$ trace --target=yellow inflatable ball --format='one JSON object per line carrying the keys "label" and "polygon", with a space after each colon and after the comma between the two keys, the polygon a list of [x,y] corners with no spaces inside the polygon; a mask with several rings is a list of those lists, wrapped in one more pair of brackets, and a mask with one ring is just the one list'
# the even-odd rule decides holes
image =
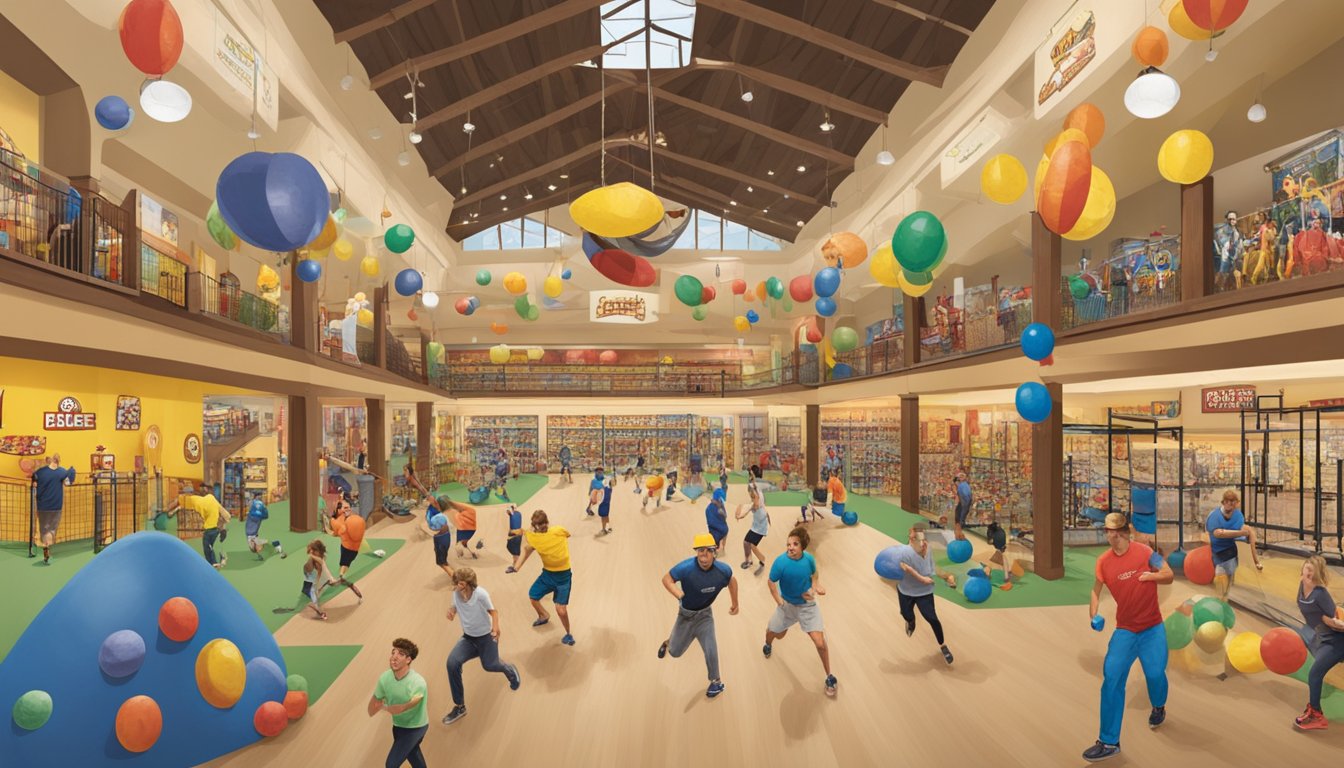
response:
{"label": "yellow inflatable ball", "polygon": [[1199,181],[1208,175],[1212,167],[1214,156],[1214,150],[1211,140],[1202,132],[1192,129],[1184,129],[1171,134],[1161,145],[1158,155],[1158,168],[1161,175],[1170,182],[1181,184],[1192,184]]}
{"label": "yellow inflatable ball", "polygon": [[741,332],[745,332],[749,330],[751,325],[747,318],[743,315],[739,315],[734,318],[734,326],[737,331]]}
{"label": "yellow inflatable ball", "polygon": [[1026,170],[1021,161],[1011,154],[999,154],[989,159],[983,167],[981,175],[981,189],[990,200],[1000,204],[1010,204],[1016,201],[1025,193],[1027,185]]}
{"label": "yellow inflatable ball", "polygon": [[321,231],[316,238],[307,245],[308,249],[314,251],[324,251],[332,246],[336,241],[340,234],[338,225],[334,217],[329,214],[325,223]]}
{"label": "yellow inflatable ball", "polygon": [[1267,668],[1261,656],[1260,651],[1261,636],[1254,632],[1243,632],[1238,634],[1227,643],[1227,653],[1229,661],[1234,668],[1245,674],[1254,674],[1265,671]]}
{"label": "yellow inflatable ball", "polygon": [[1216,34],[1212,34],[1210,30],[1197,26],[1190,18],[1181,0],[1176,0],[1168,14],[1168,22],[1172,31],[1184,38],[1196,41],[1208,40],[1212,37],[1221,36],[1226,30],[1219,30]]}
{"label": "yellow inflatable ball", "polygon": [[655,475],[646,479],[645,484],[648,491],[655,492],[663,488],[665,483],[664,477]]}
{"label": "yellow inflatable ball", "polygon": [[495,364],[503,364],[507,363],[510,357],[510,350],[508,346],[503,344],[499,344],[490,348],[489,353],[489,360]]}
{"label": "yellow inflatable ball", "polygon": [[360,269],[363,274],[370,277],[374,277],[378,275],[380,271],[380,265],[377,259],[372,256],[365,256],[360,263]]}
{"label": "yellow inflatable ball", "polygon": [[556,298],[560,295],[563,289],[563,281],[560,277],[552,275],[544,279],[543,286],[543,292],[547,297]]}
{"label": "yellow inflatable ball", "polygon": [[212,706],[222,709],[232,707],[242,696],[246,680],[246,667],[242,654],[235,644],[226,639],[218,638],[207,643],[198,654],[195,666],[195,675],[198,688],[203,698]]}
{"label": "yellow inflatable ball", "polygon": [[1089,240],[1100,234],[1109,226],[1115,215],[1116,209],[1116,197],[1113,185],[1108,176],[1098,167],[1093,165],[1088,197],[1083,211],[1073,229],[1061,235],[1066,239],[1077,241]]}
{"label": "yellow inflatable ball", "polygon": [[636,235],[652,228],[662,220],[665,212],[662,202],[653,193],[632,183],[622,182],[589,191],[570,204],[570,215],[580,228],[600,237],[616,238]]}
{"label": "yellow inflatable ball", "polygon": [[874,280],[886,287],[896,288],[900,286],[899,276],[900,268],[894,256],[891,246],[890,240],[886,240],[872,255],[869,262],[869,271]]}
{"label": "yellow inflatable ball", "polygon": [[1222,648],[1227,629],[1221,622],[1210,621],[1202,624],[1195,630],[1194,642],[1201,650],[1207,653],[1213,653]]}
{"label": "yellow inflatable ball", "polygon": [[371,310],[367,309],[360,309],[357,313],[357,324],[362,327],[369,328],[373,328],[374,316]]}
{"label": "yellow inflatable ball", "polygon": [[527,359],[534,362],[542,359],[544,355],[544,349],[537,347],[531,347],[526,350]]}
{"label": "yellow inflatable ball", "polygon": [[519,295],[527,291],[527,282],[525,277],[522,273],[514,271],[507,274],[502,281],[505,288],[510,294]]}
{"label": "yellow inflatable ball", "polygon": [[331,252],[339,261],[347,261],[353,256],[353,245],[348,241],[343,239],[339,239],[333,243]]}

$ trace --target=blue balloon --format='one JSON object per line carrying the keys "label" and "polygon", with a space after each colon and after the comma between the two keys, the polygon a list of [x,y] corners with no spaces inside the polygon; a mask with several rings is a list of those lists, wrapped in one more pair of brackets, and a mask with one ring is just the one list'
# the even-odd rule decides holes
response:
{"label": "blue balloon", "polygon": [[1016,408],[1020,416],[1025,420],[1032,423],[1039,423],[1045,421],[1050,416],[1053,409],[1053,402],[1048,390],[1043,384],[1036,382],[1026,382],[1017,388],[1015,398]]}
{"label": "blue balloon", "polygon": [[990,580],[985,578],[969,578],[963,586],[963,594],[968,601],[972,603],[981,603],[986,601],[990,596],[992,590],[992,586]]}
{"label": "blue balloon", "polygon": [[418,271],[409,268],[399,271],[394,280],[394,287],[397,293],[402,296],[412,296],[419,292],[423,287],[423,279],[421,275]]}
{"label": "blue balloon", "polygon": [[584,231],[582,237],[582,248],[585,254],[590,260],[598,253],[604,249],[594,241],[592,237],[588,232]]}
{"label": "blue balloon", "polygon": [[754,310],[747,310],[745,316],[749,323],[754,324],[759,321],[759,314]]}
{"label": "blue balloon", "polygon": [[835,302],[831,297],[820,297],[815,302],[815,309],[817,314],[823,317],[830,317],[834,315],[837,310]]}
{"label": "blue balloon", "polygon": [[1055,342],[1055,336],[1052,330],[1048,325],[1038,322],[1033,322],[1024,329],[1021,336],[1020,345],[1025,356],[1034,361],[1043,361],[1053,353]]}
{"label": "blue balloon", "polygon": [[947,555],[950,561],[954,563],[963,563],[970,559],[973,549],[969,540],[963,539],[955,539],[947,546]]}
{"label": "blue balloon", "polygon": [[134,117],[134,112],[127,102],[120,96],[110,95],[104,97],[98,101],[95,107],[95,119],[101,127],[111,131],[119,131],[129,126]]}
{"label": "blue balloon", "polygon": [[68,187],[65,214],[65,223],[73,223],[79,218],[82,208],[82,195],[73,187]]}
{"label": "blue balloon", "polygon": [[562,271],[561,276],[562,280],[569,280],[572,276],[572,271],[568,268],[566,268]]}
{"label": "blue balloon", "polygon": [[318,261],[311,259],[303,259],[297,263],[295,270],[297,276],[302,282],[309,283],[316,282],[321,276],[321,265]]}
{"label": "blue balloon", "polygon": [[236,158],[220,173],[216,189],[216,198],[221,215],[225,222],[243,241],[264,250],[282,252],[300,249],[319,235],[329,216],[330,200],[325,182],[311,163],[301,156],[289,153],[251,152]]}
{"label": "blue balloon", "polygon": [[828,298],[834,295],[840,286],[841,276],[839,270],[833,267],[825,267],[817,273],[814,279],[814,291],[818,297]]}
{"label": "blue balloon", "polygon": [[905,571],[900,565],[900,558],[905,546],[899,544],[884,548],[877,555],[874,562],[874,570],[881,578],[895,580],[902,580]]}
{"label": "blue balloon", "polygon": [[832,371],[832,379],[835,380],[848,378],[852,376],[854,372],[852,367],[849,364],[837,362]]}
{"label": "blue balloon", "polygon": [[1183,566],[1188,553],[1182,549],[1177,549],[1168,554],[1167,561],[1175,574],[1179,574],[1183,573]]}

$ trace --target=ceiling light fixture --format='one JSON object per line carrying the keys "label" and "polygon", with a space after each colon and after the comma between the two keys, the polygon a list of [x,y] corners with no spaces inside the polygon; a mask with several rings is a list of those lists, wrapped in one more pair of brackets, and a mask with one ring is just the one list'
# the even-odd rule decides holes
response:
{"label": "ceiling light fixture", "polygon": [[555,191],[557,190],[557,186],[553,184],[549,184],[548,186],[548,190],[551,191]]}
{"label": "ceiling light fixture", "polygon": [[1127,110],[1137,117],[1144,119],[1154,119],[1169,113],[1179,101],[1181,93],[1179,84],[1173,78],[1154,67],[1148,67],[1129,85],[1124,94],[1124,103]]}
{"label": "ceiling light fixture", "polygon": [[832,132],[835,128],[835,124],[830,121],[828,110],[824,114],[824,121],[820,124],[819,129],[824,133]]}
{"label": "ceiling light fixture", "polygon": [[769,213],[769,210],[767,209],[763,209],[762,212],[763,216],[764,215]]}
{"label": "ceiling light fixture", "polygon": [[561,173],[559,177],[560,179],[564,180],[569,178],[569,175],[566,173]]}
{"label": "ceiling light fixture", "polygon": [[772,170],[768,170],[767,173],[768,176],[774,176],[775,174],[776,173]]}
{"label": "ceiling light fixture", "polygon": [[346,91],[352,90],[354,83],[354,77],[350,74],[346,74],[340,79],[339,83],[341,90]]}
{"label": "ceiling light fixture", "polygon": [[803,173],[807,170],[805,165],[799,165],[796,169],[798,173]]}
{"label": "ceiling light fixture", "polygon": [[876,163],[881,166],[890,166],[894,164],[895,160],[893,155],[886,147],[886,124],[884,123],[882,127],[882,148],[876,156]]}
{"label": "ceiling light fixture", "polygon": [[524,199],[529,201],[533,199],[533,195],[529,192],[524,195]]}
{"label": "ceiling light fixture", "polygon": [[1251,123],[1262,123],[1267,117],[1267,109],[1263,104],[1257,101],[1248,109],[1247,118]]}
{"label": "ceiling light fixture", "polygon": [[410,165],[410,157],[408,152],[403,150],[398,154],[397,159],[398,164],[403,167]]}
{"label": "ceiling light fixture", "polygon": [[382,139],[382,133],[380,129],[376,127],[369,129],[369,135],[370,139],[376,141]]}
{"label": "ceiling light fixture", "polygon": [[141,85],[140,104],[146,115],[159,122],[172,123],[181,121],[190,113],[192,106],[192,98],[186,89],[176,83],[159,79],[148,79]]}
{"label": "ceiling light fixture", "polygon": [[465,133],[469,134],[473,133],[476,128],[476,126],[469,120],[463,123],[462,129]]}
{"label": "ceiling light fixture", "polygon": [[741,100],[746,103],[751,103],[754,99],[754,94],[749,89],[741,94]]}
{"label": "ceiling light fixture", "polygon": [[805,222],[801,220],[796,221],[796,226],[801,227],[805,225]]}
{"label": "ceiling light fixture", "polygon": [[754,191],[754,187],[749,185],[747,188],[747,192],[749,193],[753,193]]}
{"label": "ceiling light fixture", "polygon": [[465,186],[460,187],[460,194],[465,196],[467,194],[468,190],[469,189]]}
{"label": "ceiling light fixture", "polygon": [[751,90],[745,87],[742,77],[739,74],[738,79],[739,83],[740,97],[743,102],[749,104],[753,101],[754,96]]}
{"label": "ceiling light fixture", "polygon": [[471,219],[475,219],[479,218],[479,213],[474,211],[471,215]]}
{"label": "ceiling light fixture", "polygon": [[737,202],[732,200],[730,200],[730,205],[733,206],[737,206]]}
{"label": "ceiling light fixture", "polygon": [[506,212],[510,209],[509,208],[508,206],[504,206],[502,209],[502,211]]}
{"label": "ceiling light fixture", "polygon": [[413,144],[419,144],[423,139],[423,135],[413,129],[409,134],[408,139]]}
{"label": "ceiling light fixture", "polygon": [[424,292],[421,297],[423,306],[428,309],[434,309],[439,303],[439,298],[436,292]]}

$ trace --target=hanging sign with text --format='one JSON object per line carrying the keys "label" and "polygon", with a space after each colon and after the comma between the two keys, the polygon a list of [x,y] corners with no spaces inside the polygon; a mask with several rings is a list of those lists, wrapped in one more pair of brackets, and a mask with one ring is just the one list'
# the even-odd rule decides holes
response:
{"label": "hanging sign with text", "polygon": [[1201,390],[1202,413],[1220,413],[1237,412],[1243,410],[1254,410],[1256,403],[1256,388],[1253,384],[1211,388],[1205,388]]}
{"label": "hanging sign with text", "polygon": [[606,323],[644,324],[658,322],[659,296],[655,293],[646,293],[623,290],[590,291],[590,321]]}

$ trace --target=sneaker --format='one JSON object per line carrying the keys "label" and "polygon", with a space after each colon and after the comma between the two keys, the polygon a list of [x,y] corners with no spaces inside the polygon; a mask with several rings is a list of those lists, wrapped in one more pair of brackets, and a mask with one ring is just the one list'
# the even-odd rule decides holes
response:
{"label": "sneaker", "polygon": [[941,645],[940,648],[942,654],[947,664],[951,665],[953,662],[953,656],[949,650],[946,645]]}
{"label": "sneaker", "polygon": [[505,574],[509,574],[516,573],[517,569],[511,565],[506,568]]}
{"label": "sneaker", "polygon": [[661,659],[665,657],[669,647],[669,641],[664,641],[660,646],[657,653],[658,658]]}
{"label": "sneaker", "polygon": [[1300,724],[1308,719],[1313,711],[1313,707],[1309,704],[1299,716],[1295,719],[1295,723]]}
{"label": "sneaker", "polygon": [[1093,746],[1085,751],[1082,756],[1086,760],[1090,762],[1096,762],[1107,759],[1114,756],[1120,752],[1120,745],[1106,744],[1098,740]]}
{"label": "sneaker", "polygon": [[535,620],[532,624],[533,627],[537,627],[545,625],[549,622],[549,616],[541,618]]}
{"label": "sneaker", "polygon": [[763,647],[763,654],[766,659],[771,658],[772,648],[771,644],[766,643]]}
{"label": "sneaker", "polygon": [[749,569],[752,565],[752,561],[748,560],[741,563],[740,566],[743,569]]}
{"label": "sneaker", "polygon": [[511,664],[507,664],[505,673],[508,680],[511,690],[516,690],[520,687],[521,681],[520,674],[515,665]]}
{"label": "sneaker", "polygon": [[908,637],[912,636],[916,626],[913,621],[907,621],[905,624],[905,632]]}
{"label": "sneaker", "polygon": [[1328,721],[1321,711],[1311,708],[1304,719],[1295,720],[1295,727],[1301,730],[1324,730],[1328,728]]}
{"label": "sneaker", "polygon": [[591,508],[586,509],[586,514],[589,516],[594,516],[595,513],[593,512]]}
{"label": "sneaker", "polygon": [[576,642],[572,634],[565,634],[562,639],[561,642],[566,645],[571,646],[575,645]]}
{"label": "sneaker", "polygon": [[484,542],[483,540],[476,542],[475,548],[478,550],[482,549],[484,546]]}
{"label": "sneaker", "polygon": [[355,594],[358,600],[362,603],[362,592],[353,582],[345,581],[346,586]]}
{"label": "sneaker", "polygon": [[759,576],[763,571],[765,567],[765,562],[760,562],[754,572],[754,575]]}
{"label": "sneaker", "polygon": [[1160,707],[1154,707],[1151,711],[1148,721],[1150,728],[1156,728],[1164,723],[1166,715],[1165,705]]}
{"label": "sneaker", "polygon": [[457,705],[442,719],[442,724],[449,725],[461,719],[466,715],[467,711],[465,705]]}
{"label": "sneaker", "polygon": [[725,690],[725,685],[720,681],[714,681],[709,684],[706,693],[707,698],[715,698]]}
{"label": "sneaker", "polygon": [[221,555],[220,562],[219,564],[221,569],[227,565],[227,559],[228,559],[226,554]]}
{"label": "sneaker", "polygon": [[281,559],[283,559],[287,558],[288,553],[281,551],[280,554]]}
{"label": "sneaker", "polygon": [[836,696],[838,682],[834,675],[828,675],[825,681],[825,691],[827,696]]}

